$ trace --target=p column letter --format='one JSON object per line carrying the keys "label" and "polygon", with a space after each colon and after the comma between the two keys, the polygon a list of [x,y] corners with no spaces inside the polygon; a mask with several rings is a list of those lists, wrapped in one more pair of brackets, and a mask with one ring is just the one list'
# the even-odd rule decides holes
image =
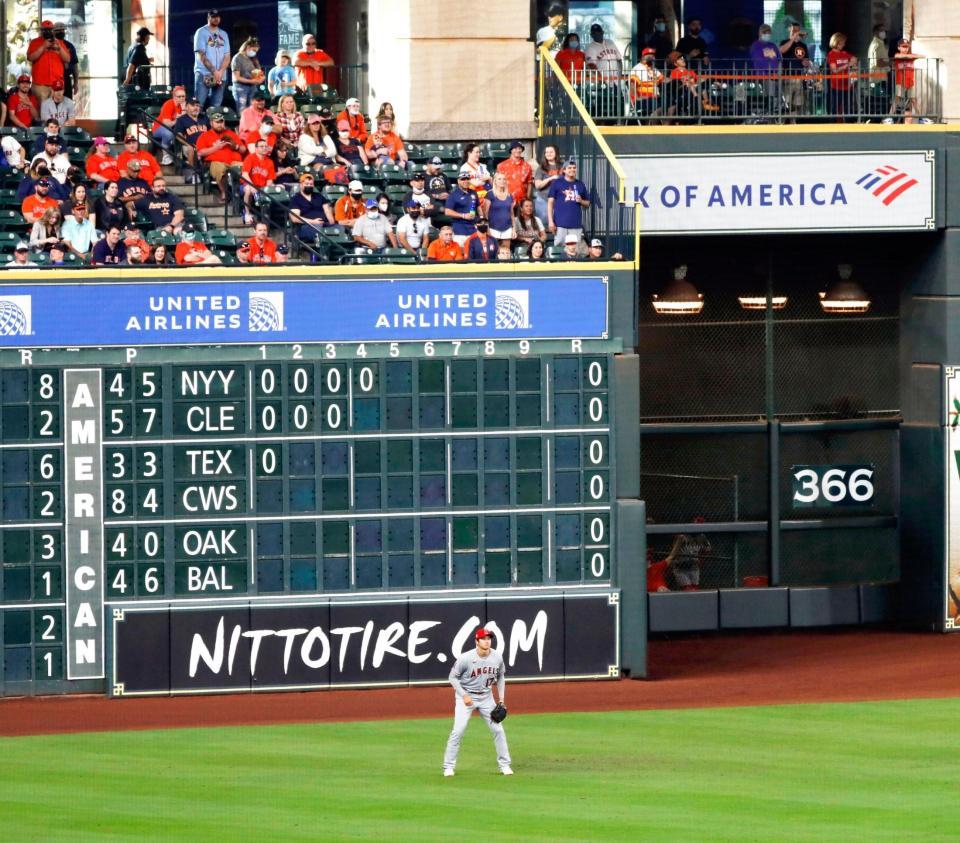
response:
{"label": "p column letter", "polygon": [[104,594],[102,432],[102,372],[98,369],[66,369],[64,373],[64,455],[66,603],[67,680],[104,678]]}

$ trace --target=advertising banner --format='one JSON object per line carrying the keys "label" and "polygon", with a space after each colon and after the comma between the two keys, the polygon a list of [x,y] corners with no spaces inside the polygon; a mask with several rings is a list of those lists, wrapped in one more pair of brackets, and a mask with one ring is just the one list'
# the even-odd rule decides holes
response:
{"label": "advertising banner", "polygon": [[476,340],[608,338],[608,281],[606,277],[528,277],[313,281],[238,280],[176,283],[0,284],[0,347],[76,347],[309,342],[387,342],[422,339]]}
{"label": "advertising banner", "polygon": [[946,410],[944,439],[946,450],[944,462],[946,474],[945,482],[946,496],[946,519],[944,609],[945,617],[944,626],[946,630],[960,630],[960,367],[947,366],[945,370],[945,398]]}
{"label": "advertising banner", "polygon": [[445,683],[455,659],[473,645],[473,634],[480,625],[493,631],[493,647],[503,655],[508,681],[619,677],[619,591],[472,595],[442,599],[430,596],[363,601],[333,598],[297,603],[259,603],[254,600],[220,606],[113,607],[110,688],[113,696],[154,695]]}
{"label": "advertising banner", "polygon": [[641,235],[666,234],[704,234],[738,232],[765,232],[927,230],[935,228],[935,152],[931,150],[914,152],[740,153],[701,155],[662,155],[622,156],[618,158],[626,174],[626,202],[638,207]]}

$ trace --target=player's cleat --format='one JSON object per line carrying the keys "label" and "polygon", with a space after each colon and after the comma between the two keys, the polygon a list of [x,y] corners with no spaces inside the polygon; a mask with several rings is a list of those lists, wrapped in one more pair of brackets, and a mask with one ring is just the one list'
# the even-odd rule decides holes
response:
{"label": "player's cleat", "polygon": [[512,768],[508,766],[500,767],[501,774],[508,776],[514,774]]}
{"label": "player's cleat", "polygon": [[452,777],[455,775],[455,771],[452,769],[444,769],[443,773],[444,777]]}

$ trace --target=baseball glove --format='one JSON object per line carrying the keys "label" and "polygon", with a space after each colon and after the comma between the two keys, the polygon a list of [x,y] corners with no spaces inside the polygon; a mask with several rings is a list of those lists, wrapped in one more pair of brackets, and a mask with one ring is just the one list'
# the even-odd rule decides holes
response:
{"label": "baseball glove", "polygon": [[508,712],[507,707],[502,702],[498,702],[491,712],[490,717],[493,722],[498,723],[502,722],[507,716]]}

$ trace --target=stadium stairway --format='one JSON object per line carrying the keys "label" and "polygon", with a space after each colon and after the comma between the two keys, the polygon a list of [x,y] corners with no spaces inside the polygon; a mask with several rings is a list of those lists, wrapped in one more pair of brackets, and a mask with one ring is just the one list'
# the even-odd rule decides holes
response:
{"label": "stadium stairway", "polygon": [[195,202],[194,185],[184,183],[183,176],[175,173],[173,167],[163,167],[164,172],[169,190],[181,198],[188,209],[197,208],[207,217],[207,229],[227,229],[235,235],[238,242],[253,236],[253,226],[244,225],[241,215],[234,213],[233,202],[229,205],[226,226],[224,222],[224,207],[216,195],[201,189]]}

